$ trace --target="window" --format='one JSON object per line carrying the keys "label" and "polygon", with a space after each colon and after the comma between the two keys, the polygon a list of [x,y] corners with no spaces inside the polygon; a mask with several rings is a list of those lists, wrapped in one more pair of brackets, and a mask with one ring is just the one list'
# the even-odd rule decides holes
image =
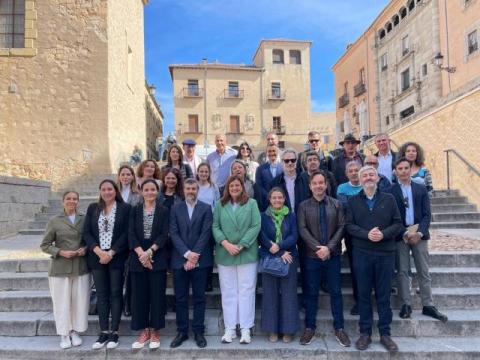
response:
{"label": "window", "polygon": [[407,90],[410,86],[410,78],[409,69],[407,69],[401,73],[401,90],[403,91]]}
{"label": "window", "polygon": [[385,27],[386,27],[387,33],[391,32],[393,28],[392,23],[390,22],[388,22]]}
{"label": "window", "polygon": [[276,64],[284,64],[284,54],[283,50],[279,49],[273,49],[272,54],[273,63]]}
{"label": "window", "polygon": [[194,79],[189,79],[188,82],[188,96],[199,96],[200,94],[198,80]]}
{"label": "window", "polygon": [[403,37],[401,41],[402,43],[402,55],[404,55],[408,54],[409,50],[409,40],[408,35],[404,37]]}
{"label": "window", "polygon": [[281,149],[285,149],[285,141],[278,141],[278,147]]}
{"label": "window", "polygon": [[361,70],[360,68],[359,75],[359,83],[364,85],[365,83],[365,70],[363,67]]}
{"label": "window", "polygon": [[477,30],[474,31],[468,34],[467,40],[468,44],[468,55],[469,55],[477,51],[478,49],[478,43],[477,34]]}
{"label": "window", "polygon": [[399,23],[400,19],[398,15],[395,15],[392,19],[394,27],[395,25],[396,27]]}
{"label": "window", "polygon": [[384,53],[381,57],[380,61],[381,65],[381,70],[383,71],[387,69],[388,65],[388,57],[387,53]]}
{"label": "window", "polygon": [[345,96],[348,92],[348,82],[345,82],[344,85],[344,94]]}
{"label": "window", "polygon": [[271,93],[272,97],[277,98],[281,98],[281,84],[277,82],[273,82],[271,85]]}
{"label": "window", "polygon": [[379,36],[380,40],[384,38],[386,34],[385,30],[383,29],[382,28],[379,32]]}
{"label": "window", "polygon": [[403,19],[407,16],[407,10],[404,6],[400,11],[400,18]]}
{"label": "window", "polygon": [[0,0],[0,48],[24,48],[25,18],[25,4],[24,0]]}
{"label": "window", "polygon": [[413,9],[415,8],[415,0],[411,0],[408,5],[408,8],[410,12],[414,10]]}
{"label": "window", "polygon": [[388,126],[390,123],[390,117],[388,116],[386,116],[385,120],[385,124]]}
{"label": "window", "polygon": [[228,84],[228,93],[229,97],[239,97],[239,83],[235,81],[230,81]]}
{"label": "window", "polygon": [[240,133],[240,117],[237,115],[231,115],[230,118],[230,133],[234,133],[236,134]]}
{"label": "window", "polygon": [[409,107],[400,112],[400,119],[403,119],[413,114],[414,114],[415,110],[413,105]]}
{"label": "window", "polygon": [[194,133],[198,133],[199,132],[198,115],[194,114],[189,114],[188,117],[188,132]]}
{"label": "window", "polygon": [[290,60],[290,64],[301,64],[301,52],[298,50],[290,50],[289,53]]}
{"label": "window", "polygon": [[422,76],[427,76],[428,72],[428,67],[426,63],[422,65]]}
{"label": "window", "polygon": [[274,116],[273,119],[273,127],[272,125],[273,130],[280,130],[281,128],[281,117],[279,116]]}
{"label": "window", "polygon": [[341,121],[340,124],[340,131],[343,132],[345,131],[345,128],[344,121]]}

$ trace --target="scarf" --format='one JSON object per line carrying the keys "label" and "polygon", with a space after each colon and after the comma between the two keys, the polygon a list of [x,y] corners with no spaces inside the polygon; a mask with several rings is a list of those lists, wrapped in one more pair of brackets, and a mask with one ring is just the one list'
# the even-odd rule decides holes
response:
{"label": "scarf", "polygon": [[288,207],[284,206],[280,209],[276,210],[269,206],[266,212],[272,219],[274,223],[275,229],[275,243],[280,244],[282,240],[281,226],[284,218],[287,214],[288,216],[289,211]]}

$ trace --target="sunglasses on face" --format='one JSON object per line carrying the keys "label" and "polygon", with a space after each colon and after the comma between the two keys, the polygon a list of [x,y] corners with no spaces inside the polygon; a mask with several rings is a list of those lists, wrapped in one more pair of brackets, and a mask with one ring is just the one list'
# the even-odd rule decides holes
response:
{"label": "sunglasses on face", "polygon": [[283,162],[287,164],[288,163],[292,163],[292,164],[296,162],[296,159],[284,159]]}
{"label": "sunglasses on face", "polygon": [[375,166],[379,164],[376,162],[366,162],[365,165],[368,165]]}
{"label": "sunglasses on face", "polygon": [[246,150],[250,151],[250,148],[244,147],[242,147],[241,150]]}
{"label": "sunglasses on face", "polygon": [[311,139],[310,138],[309,143],[317,143],[321,140],[317,139]]}

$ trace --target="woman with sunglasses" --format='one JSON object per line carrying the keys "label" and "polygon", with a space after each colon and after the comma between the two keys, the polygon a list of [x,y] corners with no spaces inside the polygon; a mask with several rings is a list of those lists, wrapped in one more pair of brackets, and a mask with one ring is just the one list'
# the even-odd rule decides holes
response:
{"label": "woman with sunglasses", "polygon": [[114,181],[107,179],[99,184],[100,194],[98,202],[89,205],[85,219],[83,238],[88,248],[87,263],[92,272],[97,295],[97,307],[101,332],[96,342],[92,345],[92,349],[100,349],[106,344],[108,349],[112,349],[118,346],[118,333],[122,311],[123,295],[123,281],[124,267],[128,254],[128,244],[127,239],[130,205],[124,202],[117,185]]}
{"label": "woman with sunglasses", "polygon": [[244,142],[240,144],[236,159],[242,160],[245,164],[247,168],[247,175],[250,180],[255,183],[255,177],[256,171],[259,166],[258,162],[254,161],[254,157],[251,149],[248,143]]}

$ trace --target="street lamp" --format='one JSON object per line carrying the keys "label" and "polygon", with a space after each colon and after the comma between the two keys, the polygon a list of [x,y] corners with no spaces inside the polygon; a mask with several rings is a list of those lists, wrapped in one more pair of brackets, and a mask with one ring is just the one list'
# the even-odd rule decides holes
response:
{"label": "street lamp", "polygon": [[444,70],[448,72],[449,73],[453,73],[457,70],[455,69],[457,68],[448,66],[443,66],[443,62],[444,56],[439,52],[434,58],[434,62],[435,66],[441,70]]}

